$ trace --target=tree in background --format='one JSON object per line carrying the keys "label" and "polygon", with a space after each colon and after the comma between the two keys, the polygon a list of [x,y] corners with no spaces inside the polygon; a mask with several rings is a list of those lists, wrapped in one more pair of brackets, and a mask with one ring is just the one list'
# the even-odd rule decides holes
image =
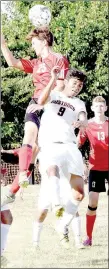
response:
{"label": "tree in background", "polygon": [[[31,45],[24,39],[28,33],[33,27],[28,19],[28,12],[31,7],[36,4],[43,4],[48,6],[52,13],[52,19],[50,28],[55,37],[54,48],[57,52],[60,52],[68,57],[71,65],[72,66],[79,68],[85,71],[88,77],[87,84],[83,90],[81,96],[82,100],[86,101],[86,105],[88,112],[88,117],[92,116],[90,109],[90,106],[92,98],[97,95],[103,95],[107,101],[108,91],[107,81],[108,75],[108,3],[101,1],[80,1],[82,2],[74,1],[75,2],[67,1],[31,1],[24,0],[20,1],[16,1],[8,2],[8,15],[2,15],[2,23],[3,31],[8,43],[9,47],[13,52],[16,57],[29,57],[34,58],[34,53],[31,48]],[[5,146],[14,146],[22,142],[24,118],[26,108],[33,90],[32,80],[31,76],[17,70],[8,67],[3,57],[2,58],[2,101],[2,110],[4,114],[2,121],[2,144]]]}

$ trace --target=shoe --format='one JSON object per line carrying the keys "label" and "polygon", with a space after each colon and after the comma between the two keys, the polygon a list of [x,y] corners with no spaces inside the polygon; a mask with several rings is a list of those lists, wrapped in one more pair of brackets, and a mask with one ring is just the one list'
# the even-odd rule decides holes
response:
{"label": "shoe", "polygon": [[15,200],[15,194],[12,194],[8,188],[6,188],[3,194],[2,196],[1,194],[1,207],[2,207],[7,204],[10,203],[14,202]]}
{"label": "shoe", "polygon": [[92,246],[92,239],[87,238],[87,239],[83,241],[83,245],[86,246]]}
{"label": "shoe", "polygon": [[69,249],[69,240],[68,233],[64,234],[61,234],[60,237],[61,237],[60,241],[63,246],[67,249]]}
{"label": "shoe", "polygon": [[53,210],[54,213],[57,218],[59,218],[63,216],[64,208],[60,205],[56,205]]}
{"label": "shoe", "polygon": [[35,248],[39,248],[39,242],[35,241],[33,241],[33,245]]}
{"label": "shoe", "polygon": [[24,172],[20,172],[19,175],[19,186],[23,188],[27,188],[27,187],[29,184],[29,180],[27,176],[27,171],[22,171]]}
{"label": "shoe", "polygon": [[77,243],[76,244],[76,248],[79,249],[84,249],[84,245],[80,242],[79,242]]}
{"label": "shoe", "polygon": [[69,249],[69,242],[68,231],[69,233],[68,228],[66,228],[66,232],[64,233],[61,232],[59,227],[57,226],[55,226],[55,230],[58,234],[60,239],[61,244],[67,249]]}
{"label": "shoe", "polygon": [[8,261],[7,260],[4,256],[1,256],[1,268],[6,268],[7,266]]}

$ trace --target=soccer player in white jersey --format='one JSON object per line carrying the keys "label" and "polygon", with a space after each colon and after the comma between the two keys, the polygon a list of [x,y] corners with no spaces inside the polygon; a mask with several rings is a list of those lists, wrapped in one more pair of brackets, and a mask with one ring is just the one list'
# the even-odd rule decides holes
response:
{"label": "soccer player in white jersey", "polygon": [[[48,193],[50,190],[52,207],[57,208],[61,210],[62,208],[60,192],[60,178],[63,173],[63,177],[70,177],[70,185],[74,192],[72,198],[67,200],[65,207],[65,211],[61,220],[60,225],[60,229],[63,234],[63,238],[67,237],[66,236],[65,228],[69,225],[76,213],[78,209],[80,203],[84,197],[84,184],[82,176],[83,174],[83,165],[82,156],[76,145],[76,138],[73,125],[74,123],[76,128],[82,128],[86,127],[87,122],[86,109],[84,103],[80,99],[75,97],[81,91],[86,75],[82,72],[78,70],[73,68],[69,70],[66,77],[64,90],[62,92],[54,91],[51,92],[52,84],[56,78],[56,71],[59,72],[56,66],[52,71],[52,76],[51,80],[45,90],[41,95],[38,101],[39,105],[44,105],[46,103],[44,110],[45,111],[42,117],[41,122],[38,139],[41,150],[39,155],[40,167],[40,171],[43,178],[48,176],[49,184],[49,188]],[[44,219],[46,215],[46,210],[44,215],[38,217],[39,222],[39,226],[41,226],[40,224]],[[42,202],[43,204],[45,199],[43,195]],[[34,241],[38,241],[35,238],[35,232],[34,235]],[[45,196],[48,194],[45,191]],[[35,225],[34,228],[35,231]]]}

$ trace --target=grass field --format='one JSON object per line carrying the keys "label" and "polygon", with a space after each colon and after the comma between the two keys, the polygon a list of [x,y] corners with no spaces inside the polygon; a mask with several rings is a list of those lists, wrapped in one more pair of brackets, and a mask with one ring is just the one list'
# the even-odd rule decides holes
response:
{"label": "grass field", "polygon": [[[70,227],[70,249],[68,250],[66,249],[60,244],[58,236],[55,231],[54,228],[55,219],[51,211],[50,211],[46,220],[45,221],[41,237],[40,249],[35,249],[32,245],[32,225],[37,207],[37,201],[40,185],[30,186],[25,190],[23,202],[18,194],[14,203],[9,206],[13,214],[14,219],[12,227],[11,227],[8,239],[7,248],[3,256],[7,259],[7,266],[5,262],[4,268],[108,268],[108,198],[105,192],[101,194],[100,193],[100,197],[96,222],[93,237],[93,245],[94,246],[79,250],[75,249],[74,242],[73,233]],[[86,195],[84,200],[81,204],[79,212],[80,212],[82,225],[82,240],[85,236],[85,217],[87,206],[88,201],[87,188],[87,184],[85,187]]]}

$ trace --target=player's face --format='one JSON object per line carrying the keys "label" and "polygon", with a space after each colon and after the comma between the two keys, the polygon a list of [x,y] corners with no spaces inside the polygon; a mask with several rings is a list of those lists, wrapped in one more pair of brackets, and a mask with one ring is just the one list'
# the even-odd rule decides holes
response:
{"label": "player's face", "polygon": [[80,92],[83,86],[83,82],[79,80],[76,78],[70,78],[68,82],[66,79],[66,84],[65,82],[68,94],[68,96],[72,97],[78,95]]}
{"label": "player's face", "polygon": [[95,102],[92,106],[92,108],[91,106],[93,113],[94,111],[95,116],[98,115],[104,115],[106,110],[107,110],[107,107],[105,103],[103,102]]}
{"label": "player's face", "polygon": [[44,43],[46,43],[45,40],[40,40],[36,37],[33,37],[32,40],[32,47],[35,52],[37,56],[41,56],[43,49],[44,48],[46,44]]}

